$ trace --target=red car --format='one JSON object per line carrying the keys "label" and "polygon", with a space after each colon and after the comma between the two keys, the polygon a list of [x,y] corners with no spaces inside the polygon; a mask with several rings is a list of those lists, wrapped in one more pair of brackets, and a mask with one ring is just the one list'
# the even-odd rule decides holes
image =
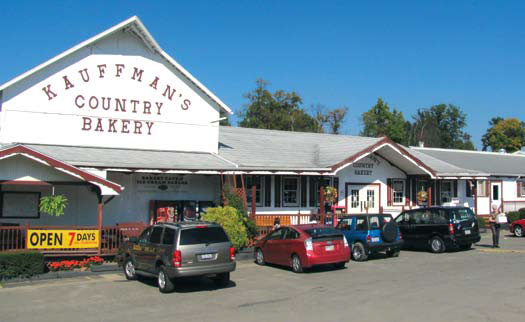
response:
{"label": "red car", "polygon": [[523,235],[525,227],[525,219],[520,219],[513,222],[512,223],[509,227],[510,232],[514,234],[517,237],[521,237],[525,236]]}
{"label": "red car", "polygon": [[334,264],[339,268],[344,268],[345,264],[350,260],[350,249],[347,241],[343,234],[339,231],[330,226],[315,224],[301,225],[281,227],[273,231],[256,243],[254,250],[256,263],[263,266],[266,263],[270,263],[287,266],[291,267],[294,272],[298,273],[302,272],[304,268],[309,268],[317,265]]}

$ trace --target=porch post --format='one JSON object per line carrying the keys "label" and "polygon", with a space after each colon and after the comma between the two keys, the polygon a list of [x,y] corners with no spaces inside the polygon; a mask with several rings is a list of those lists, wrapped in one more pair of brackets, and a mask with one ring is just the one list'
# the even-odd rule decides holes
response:
{"label": "porch post", "polygon": [[430,183],[429,186],[427,190],[427,196],[428,202],[427,202],[429,207],[432,206],[432,186]]}
{"label": "porch post", "polygon": [[103,214],[103,207],[104,205],[102,199],[102,195],[99,193],[97,193],[98,202],[97,213],[97,220],[99,236],[98,251],[98,255],[100,256],[101,255],[102,245],[102,234]]}
{"label": "porch post", "polygon": [[478,215],[477,198],[477,180],[473,180],[474,184],[473,190],[474,196],[474,209],[476,217]]}
{"label": "porch post", "polygon": [[255,219],[256,213],[256,186],[254,185],[252,185],[251,190],[251,201],[252,199],[251,206],[251,213],[252,219]]}
{"label": "porch post", "polygon": [[320,203],[320,222],[323,223],[324,223],[325,210],[324,203],[325,203],[324,196],[324,188],[322,185],[320,188],[320,199],[319,197]]}

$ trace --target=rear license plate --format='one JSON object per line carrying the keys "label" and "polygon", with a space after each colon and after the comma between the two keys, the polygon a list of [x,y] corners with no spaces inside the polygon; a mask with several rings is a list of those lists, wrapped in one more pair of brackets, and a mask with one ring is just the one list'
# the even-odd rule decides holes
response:
{"label": "rear license plate", "polygon": [[208,260],[213,259],[213,254],[201,254],[200,257],[201,260]]}
{"label": "rear license plate", "polygon": [[328,251],[333,251],[335,249],[334,246],[335,245],[327,245],[329,246],[325,246],[325,250]]}
{"label": "rear license plate", "polygon": [[469,229],[464,231],[465,235],[467,235],[471,234],[471,232]]}
{"label": "rear license plate", "polygon": [[379,237],[372,237],[371,240],[373,242],[379,242]]}

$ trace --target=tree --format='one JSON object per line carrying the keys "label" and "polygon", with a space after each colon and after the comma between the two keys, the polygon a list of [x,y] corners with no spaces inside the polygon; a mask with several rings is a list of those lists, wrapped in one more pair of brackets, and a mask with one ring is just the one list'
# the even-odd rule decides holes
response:
{"label": "tree", "polygon": [[317,104],[314,108],[313,106],[316,121],[317,121],[320,127],[320,132],[323,132],[333,134],[340,134],[342,124],[346,115],[348,111],[348,107],[342,107],[333,109],[329,109],[325,106],[321,104]]}
{"label": "tree", "polygon": [[369,111],[362,113],[362,121],[364,126],[361,135],[365,136],[374,137],[386,136],[398,143],[403,144],[408,144],[408,138],[406,126],[406,122],[402,113],[395,108],[391,112],[387,103],[380,98],[379,97],[377,103]]}
{"label": "tree", "polygon": [[231,124],[229,120],[229,114],[225,112],[221,109],[220,114],[220,118],[226,117],[224,118],[226,119],[220,120],[219,124],[222,126],[231,126]]}
{"label": "tree", "polygon": [[459,107],[449,104],[441,104],[432,106],[428,109],[419,109],[413,117],[414,121],[411,128],[411,132],[409,136],[409,144],[416,145],[420,142],[424,142],[425,146],[432,147],[458,149],[471,150],[475,149],[469,134],[464,131],[466,124],[466,115],[461,111]]}
{"label": "tree", "polygon": [[277,90],[272,94],[267,88],[268,82],[259,78],[256,82],[256,88],[245,96],[249,101],[244,110],[240,113],[241,119],[239,126],[243,127],[306,132],[322,132],[321,126],[318,121],[307,113],[299,106],[303,103],[301,98],[296,92],[286,92],[283,90]]}
{"label": "tree", "polygon": [[521,149],[525,144],[525,123],[515,118],[510,118],[504,119],[500,117],[493,117],[489,123],[490,126],[482,138],[483,149],[485,152],[489,146],[493,152],[503,149],[510,153]]}

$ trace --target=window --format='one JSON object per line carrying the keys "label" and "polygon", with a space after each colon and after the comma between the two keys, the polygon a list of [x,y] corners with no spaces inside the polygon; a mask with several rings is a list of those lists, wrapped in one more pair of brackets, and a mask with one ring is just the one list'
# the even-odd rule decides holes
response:
{"label": "window", "polygon": [[247,203],[251,205],[252,199],[252,186],[254,186],[255,184],[256,190],[256,205],[258,206],[262,206],[263,186],[263,178],[260,176],[247,176],[246,179],[246,186],[247,192],[246,190]]}
{"label": "window", "polygon": [[160,244],[161,240],[161,236],[163,228],[161,227],[154,227],[150,237],[150,243],[156,244]]}
{"label": "window", "polygon": [[359,206],[359,190],[355,189],[352,189],[351,192],[351,208],[358,208]]}
{"label": "window", "polygon": [[472,210],[468,208],[465,208],[461,209],[453,209],[452,212],[455,223],[456,222],[468,221],[475,220],[475,216]]}
{"label": "window", "polygon": [[517,182],[518,188],[518,197],[525,197],[525,181],[519,181]]}
{"label": "window", "polygon": [[441,203],[444,203],[451,202],[453,193],[453,182],[451,181],[441,181],[441,194],[440,192]]}
{"label": "window", "polygon": [[368,230],[367,220],[366,217],[356,217],[356,230],[362,230],[360,231],[366,230],[364,231]]}
{"label": "window", "polygon": [[276,240],[281,239],[282,229],[277,229],[268,235],[267,240]]}
{"label": "window", "polygon": [[375,208],[375,190],[367,190],[367,208]]}
{"label": "window", "polygon": [[6,218],[40,218],[39,208],[40,192],[6,192],[1,193],[2,198],[1,203],[2,207],[1,211],[1,217]]}
{"label": "window", "polygon": [[351,228],[352,219],[350,218],[343,218],[341,219],[340,219],[338,224],[336,229],[347,230]]}
{"label": "window", "polygon": [[467,180],[465,181],[466,185],[466,197],[473,197],[473,192],[474,184],[472,180]]}
{"label": "window", "polygon": [[448,222],[448,218],[447,213],[445,210],[441,209],[435,209],[431,211],[431,223],[434,224],[447,224]]}
{"label": "window", "polygon": [[404,202],[404,180],[393,180],[392,183],[392,199],[394,204],[403,204]]}
{"label": "window", "polygon": [[169,245],[175,244],[174,243],[175,231],[174,229],[166,228],[165,229],[164,234],[162,240],[162,244]]}
{"label": "window", "polygon": [[486,197],[488,196],[487,185],[487,181],[485,180],[478,180],[477,183],[477,196],[480,197]]}
{"label": "window", "polygon": [[283,205],[286,206],[299,206],[298,193],[299,186],[298,182],[298,178],[294,177],[285,177],[283,180]]}
{"label": "window", "polygon": [[208,227],[206,228],[193,228],[181,230],[180,237],[180,245],[186,245],[209,244],[218,243],[229,242],[227,235],[221,227]]}
{"label": "window", "polygon": [[143,231],[139,238],[139,243],[144,243],[148,241],[152,230],[152,227],[150,227]]}
{"label": "window", "polygon": [[284,239],[295,239],[299,238],[299,233],[293,229],[287,229],[284,236]]}

